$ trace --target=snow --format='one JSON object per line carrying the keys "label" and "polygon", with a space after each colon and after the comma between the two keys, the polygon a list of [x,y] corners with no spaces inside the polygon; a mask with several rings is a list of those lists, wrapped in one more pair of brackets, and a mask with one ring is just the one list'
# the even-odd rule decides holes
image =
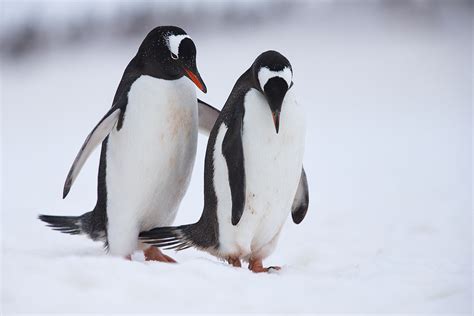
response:
{"label": "snow", "polygon": [[[280,273],[256,275],[245,269],[233,268],[195,249],[172,254],[180,264],[145,263],[138,253],[131,262],[105,255],[100,245],[82,237],[64,235],[47,229],[36,218],[38,213],[77,215],[92,209],[95,199],[98,152],[94,153],[84,167],[67,199],[61,199],[63,181],[78,149],[89,132],[108,109],[123,70],[138,48],[141,38],[119,43],[99,43],[84,47],[71,47],[14,64],[2,61],[1,83],[2,127],[2,311],[6,313],[34,312],[39,313],[237,312],[416,313],[470,313],[472,306],[472,126],[471,11],[452,7],[422,18],[416,12],[401,18],[397,10],[386,11],[371,9],[331,10],[329,6],[297,21],[262,25],[248,33],[229,29],[211,34],[188,32],[197,45],[199,70],[209,89],[208,95],[199,94],[204,100],[221,107],[237,78],[263,50],[276,49],[288,57],[293,66],[295,89],[307,111],[307,130],[305,165],[310,187],[310,208],[306,219],[298,226],[288,219],[275,253],[266,261],[266,265],[284,265]],[[175,224],[195,222],[202,210],[203,163],[206,138],[200,137],[193,178]]]}

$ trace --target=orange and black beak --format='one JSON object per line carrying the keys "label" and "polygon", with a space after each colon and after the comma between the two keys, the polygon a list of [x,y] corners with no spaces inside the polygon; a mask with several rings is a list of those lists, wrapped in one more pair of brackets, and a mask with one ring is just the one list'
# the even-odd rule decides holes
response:
{"label": "orange and black beak", "polygon": [[202,92],[207,93],[207,89],[205,84],[202,79],[195,65],[194,65],[190,67],[183,66],[184,73]]}

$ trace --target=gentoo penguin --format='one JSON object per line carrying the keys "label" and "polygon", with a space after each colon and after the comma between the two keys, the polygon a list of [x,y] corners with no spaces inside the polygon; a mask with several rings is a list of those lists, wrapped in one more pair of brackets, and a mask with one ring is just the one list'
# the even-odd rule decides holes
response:
{"label": "gentoo penguin", "polygon": [[[154,29],[148,34],[140,46],[136,55],[127,66],[117,90],[111,108],[87,137],[70,170],[64,186],[63,198],[65,198],[84,163],[97,145],[102,143],[98,175],[97,202],[93,210],[77,217],[42,215],[38,217],[55,230],[70,234],[84,234],[97,241],[103,241],[110,254],[129,258],[135,250],[145,248],[138,240],[139,232],[158,226],[170,225],[175,218],[178,207],[187,189],[195,160],[197,142],[198,126],[205,131],[211,129],[218,111],[196,98],[195,85],[205,93],[207,89],[196,67],[196,48],[191,38],[180,28],[172,26],[162,26]],[[175,261],[156,248],[146,244],[145,259],[169,262]]]}
{"label": "gentoo penguin", "polygon": [[197,223],[175,227],[159,227],[140,234],[141,240],[156,246],[179,250],[194,247],[205,251],[236,266],[241,267],[241,260],[249,261],[249,269],[255,272],[264,272],[277,267],[263,268],[262,260],[272,253],[276,245],[281,230],[290,210],[295,223],[300,223],[306,215],[309,200],[307,180],[302,164],[305,140],[305,117],[303,109],[296,101],[292,82],[293,70],[287,58],[275,51],[267,51],[258,56],[250,68],[238,79],[211,132],[208,143],[205,160],[204,210]]}

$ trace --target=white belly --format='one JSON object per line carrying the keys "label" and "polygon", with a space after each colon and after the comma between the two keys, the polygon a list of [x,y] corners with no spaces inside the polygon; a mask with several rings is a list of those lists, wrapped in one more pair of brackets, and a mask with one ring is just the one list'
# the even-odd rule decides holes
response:
{"label": "white belly", "polygon": [[115,128],[109,136],[106,158],[107,205],[109,250],[113,254],[126,255],[134,251],[137,246],[138,232],[158,226],[170,225],[174,220],[179,205],[187,189],[195,160],[198,125],[195,88],[187,77],[172,81],[158,79],[148,76],[142,76],[134,82],[128,95],[128,102],[122,127],[118,132]]}
{"label": "white belly", "polygon": [[[221,145],[216,145],[215,160],[215,170],[216,194],[218,198],[217,212],[219,221],[219,238],[220,252],[223,256],[234,255],[245,259],[251,256],[262,259],[271,253],[280,231],[290,211],[301,173],[304,145],[305,130],[303,109],[296,103],[291,89],[287,94],[282,105],[280,128],[278,135],[275,130],[270,109],[262,94],[255,90],[250,90],[245,99],[245,109],[243,137],[243,148],[245,160],[246,188],[246,201],[244,211],[241,219],[237,226],[232,226],[230,219],[232,206],[230,192],[228,184],[226,163],[220,151]],[[227,127],[222,126],[216,141],[222,142]]]}

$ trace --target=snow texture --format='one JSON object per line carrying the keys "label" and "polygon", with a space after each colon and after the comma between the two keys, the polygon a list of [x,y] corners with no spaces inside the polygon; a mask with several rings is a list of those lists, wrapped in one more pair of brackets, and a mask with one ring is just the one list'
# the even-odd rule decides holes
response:
{"label": "snow texture", "polygon": [[[329,6],[295,22],[273,22],[254,29],[228,30],[210,34],[188,32],[197,44],[199,69],[209,89],[208,95],[198,94],[202,98],[220,108],[238,77],[263,50],[276,49],[288,57],[294,69],[294,89],[307,111],[306,153],[304,161],[310,188],[310,207],[306,219],[298,226],[288,218],[275,253],[265,261],[266,265],[283,265],[280,273],[256,275],[245,269],[234,268],[194,249],[171,254],[180,264],[145,263],[138,253],[132,262],[105,255],[100,245],[80,236],[70,236],[51,231],[35,218],[38,214],[79,215],[94,208],[98,151],[87,162],[66,200],[61,199],[63,181],[77,151],[90,130],[108,109],[123,69],[135,53],[142,38],[116,43],[98,43],[84,47],[71,47],[16,63],[2,63],[2,291],[1,306],[4,313],[34,312],[41,313],[235,312],[422,313],[470,313],[472,300],[471,88],[471,11],[450,8],[423,20],[415,13],[399,16],[396,6],[386,13],[356,6],[351,14]],[[203,166],[206,138],[200,137],[196,162],[190,188],[180,208],[175,224],[191,223],[199,218],[203,201]]]}

